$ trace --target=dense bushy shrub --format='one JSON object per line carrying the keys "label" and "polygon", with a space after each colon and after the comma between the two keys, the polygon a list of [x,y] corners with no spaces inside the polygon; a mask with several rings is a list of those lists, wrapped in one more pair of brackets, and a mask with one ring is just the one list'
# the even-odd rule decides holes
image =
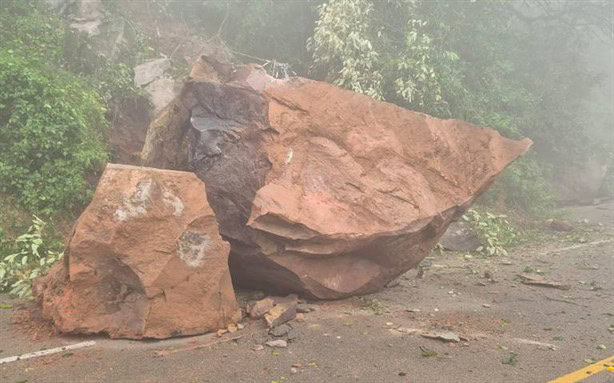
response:
{"label": "dense bushy shrub", "polygon": [[103,137],[103,133],[107,125],[104,115],[105,109],[98,93],[85,82],[67,73],[55,72],[13,52],[3,48],[0,52],[0,191],[13,194],[24,207],[49,215],[60,209],[67,209],[87,201],[89,189],[85,177],[86,173],[100,168],[107,158]]}
{"label": "dense bushy shrub", "polygon": [[106,120],[104,103],[98,92],[88,82],[69,72],[62,70],[62,46],[64,30],[60,21],[39,11],[41,5],[37,2],[24,2],[17,0],[6,0],[0,10],[0,39],[3,43],[0,47],[0,192],[14,195],[22,206],[40,214],[51,215],[62,209],[70,209],[87,201],[90,190],[85,178],[86,174],[100,168],[107,159],[104,137],[108,124]]}

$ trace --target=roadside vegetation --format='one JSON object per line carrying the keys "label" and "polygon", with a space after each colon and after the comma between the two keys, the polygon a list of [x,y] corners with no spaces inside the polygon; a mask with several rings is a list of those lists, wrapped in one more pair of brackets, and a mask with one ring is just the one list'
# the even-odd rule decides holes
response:
{"label": "roadside vegetation", "polygon": [[34,279],[45,274],[53,263],[60,259],[63,255],[63,243],[56,237],[54,232],[49,230],[46,223],[35,215],[32,224],[25,233],[12,240],[5,237],[5,233],[0,228],[0,291],[6,291],[21,298],[32,298],[32,283]]}

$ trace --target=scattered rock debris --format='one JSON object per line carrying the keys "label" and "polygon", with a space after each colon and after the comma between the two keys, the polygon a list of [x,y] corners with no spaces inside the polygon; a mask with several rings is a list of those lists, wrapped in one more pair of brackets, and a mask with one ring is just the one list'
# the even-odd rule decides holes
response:
{"label": "scattered rock debris", "polygon": [[571,285],[561,283],[561,282],[544,279],[544,277],[525,274],[519,274],[519,276],[522,280],[523,284],[555,288],[563,290],[567,290],[571,289]]}
{"label": "scattered rock debris", "polygon": [[296,319],[296,303],[286,302],[275,305],[269,312],[264,315],[265,320],[269,328],[273,328],[292,320]]}
{"label": "scattered rock debris", "polygon": [[319,306],[311,304],[302,303],[298,303],[300,304],[297,304],[296,309],[297,313],[308,313],[313,312],[319,310]]}
{"label": "scattered rock debris", "polygon": [[277,339],[279,340],[274,340],[268,341],[265,343],[266,345],[272,348],[286,348],[287,346],[287,341],[286,341],[282,339]]}
{"label": "scattered rock debris", "polygon": [[460,342],[460,338],[458,334],[448,331],[444,331],[446,332],[426,332],[420,333],[421,336],[427,338],[439,340],[446,342],[452,342],[456,343]]}
{"label": "scattered rock debris", "polygon": [[252,306],[248,306],[248,312],[251,318],[261,318],[267,313],[274,307],[274,300],[269,297],[263,299],[258,301],[254,304]]}

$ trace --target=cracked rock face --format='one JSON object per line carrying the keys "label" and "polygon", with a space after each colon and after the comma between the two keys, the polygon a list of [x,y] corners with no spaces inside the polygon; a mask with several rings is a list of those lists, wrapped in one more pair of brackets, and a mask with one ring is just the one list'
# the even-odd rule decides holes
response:
{"label": "cracked rock face", "polygon": [[529,149],[531,140],[516,141],[502,137],[497,132],[455,120],[443,120],[411,111],[324,83],[300,78],[277,80],[267,76],[260,68],[250,65],[227,70],[216,69],[210,59],[202,57],[195,65],[182,93],[158,117],[150,127],[142,154],[145,165],[194,171],[207,185],[208,197],[219,221],[221,234],[231,243],[230,265],[234,282],[279,293],[295,292],[313,298],[334,299],[376,291],[420,262],[437,242],[452,220],[462,214],[495,179],[506,166]]}
{"label": "cracked rock face", "polygon": [[109,164],[101,178],[92,201],[76,223],[66,249],[64,261],[56,264],[48,275],[37,281],[34,290],[37,297],[42,303],[44,316],[52,320],[61,331],[75,333],[106,333],[113,338],[165,338],[173,336],[200,334],[221,328],[240,319],[240,313],[235,297],[228,268],[229,244],[220,237],[215,216],[206,199],[205,185],[192,173]]}

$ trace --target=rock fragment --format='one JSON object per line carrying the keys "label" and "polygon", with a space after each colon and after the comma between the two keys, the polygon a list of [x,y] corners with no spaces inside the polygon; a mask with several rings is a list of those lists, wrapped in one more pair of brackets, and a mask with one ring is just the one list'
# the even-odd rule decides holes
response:
{"label": "rock fragment", "polygon": [[268,297],[256,302],[253,306],[252,304],[248,311],[251,318],[261,318],[267,313],[274,307],[274,299]]}
{"label": "rock fragment", "polygon": [[443,331],[439,332],[426,332],[420,333],[421,336],[427,338],[440,340],[446,342],[452,342],[456,343],[460,342],[460,338],[459,335],[453,332],[447,331]]}
{"label": "rock fragment", "polygon": [[221,238],[215,216],[206,199],[205,185],[191,173],[109,164],[102,175],[91,203],[79,218],[68,241],[63,262],[58,262],[46,276],[36,281],[34,291],[42,306],[44,317],[50,319],[61,332],[92,334],[103,332],[114,338],[164,338],[205,333],[225,327],[241,319],[228,268],[229,244]]}
{"label": "rock fragment", "polygon": [[296,318],[296,302],[286,302],[275,305],[268,313],[264,315],[265,320],[269,328],[273,328],[283,324]]}
{"label": "rock fragment", "polygon": [[157,79],[161,78],[164,74],[171,66],[170,60],[167,58],[161,58],[149,61],[134,67],[134,71],[135,75],[134,79],[135,85],[140,86],[145,86],[149,84]]}
{"label": "rock fragment", "polygon": [[265,344],[270,347],[275,348],[285,348],[287,347],[287,343],[285,340],[279,339],[277,340],[267,341]]}

